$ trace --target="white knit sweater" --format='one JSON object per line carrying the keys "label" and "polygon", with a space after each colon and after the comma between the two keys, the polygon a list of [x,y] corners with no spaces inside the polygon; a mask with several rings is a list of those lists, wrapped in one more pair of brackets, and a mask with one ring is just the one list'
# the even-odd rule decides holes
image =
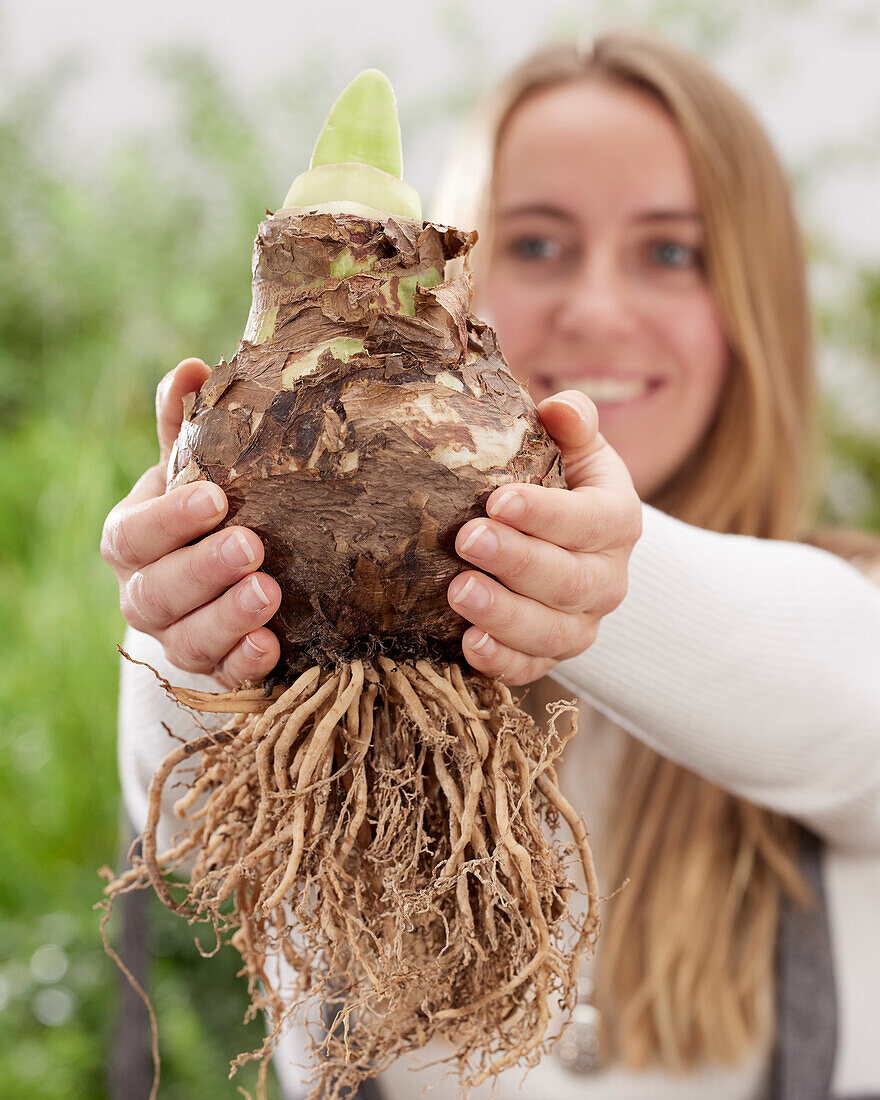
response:
{"label": "white knit sweater", "polygon": [[[880,1035],[876,1023],[880,990],[880,590],[847,564],[822,551],[797,544],[712,533],[682,523],[644,505],[643,535],[631,559],[629,593],[619,608],[603,620],[598,640],[584,653],[557,666],[550,676],[582,702],[581,732],[567,749],[560,780],[588,822],[595,845],[601,850],[610,778],[629,735],[733,793],[801,821],[827,842],[824,871],[833,946],[838,1005],[838,1043],[832,1093],[836,1100],[880,1091]],[[757,1052],[734,1070],[711,1067],[683,1078],[657,1073],[635,1075],[615,1067],[588,1077],[573,1076],[549,1056],[530,1073],[520,1091],[521,1071],[502,1074],[500,1097],[608,1100],[763,1100],[767,1094],[768,1053]],[[173,744],[162,722],[182,737],[193,733],[190,716],[169,703],[148,670],[123,662],[120,716],[120,767],[125,804],[137,829],[145,823],[147,785],[158,763]],[[410,1074],[409,1066],[445,1052],[434,1044],[418,1058],[392,1066],[380,1079],[386,1100],[410,1100],[428,1083],[432,1100],[456,1096],[455,1081],[436,1068]],[[218,691],[211,678],[185,675],[169,665],[154,639],[129,630],[125,647],[177,683]],[[304,1073],[291,1063],[302,1060],[303,1033],[293,1029],[275,1060],[290,1098],[305,1094]],[[163,833],[167,842],[176,825],[169,817]]]}

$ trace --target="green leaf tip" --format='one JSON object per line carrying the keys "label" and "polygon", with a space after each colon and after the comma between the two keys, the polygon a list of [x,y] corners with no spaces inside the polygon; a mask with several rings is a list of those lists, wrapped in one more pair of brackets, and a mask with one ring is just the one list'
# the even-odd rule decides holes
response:
{"label": "green leaf tip", "polygon": [[378,69],[367,69],[350,82],[334,103],[316,143],[310,164],[310,168],[349,163],[365,164],[402,179],[402,146],[395,94],[388,78]]}
{"label": "green leaf tip", "polygon": [[377,69],[366,69],[349,84],[334,103],[313,152],[310,168],[295,179],[284,202],[284,208],[308,208],[378,217],[390,215],[422,220],[421,200],[417,192],[403,181],[401,139],[396,100],[389,79]]}

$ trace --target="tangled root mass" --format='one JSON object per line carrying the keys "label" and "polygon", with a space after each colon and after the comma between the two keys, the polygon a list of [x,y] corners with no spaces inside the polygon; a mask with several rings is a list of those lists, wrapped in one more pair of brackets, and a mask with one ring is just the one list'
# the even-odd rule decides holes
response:
{"label": "tangled root mass", "polygon": [[[312,1100],[344,1098],[397,1057],[438,1037],[448,1040],[464,1092],[514,1064],[533,1065],[547,1048],[551,998],[573,1005],[579,961],[598,935],[598,894],[585,825],[559,790],[555,764],[576,723],[573,704],[551,706],[545,732],[520,708],[502,682],[464,674],[457,664],[397,663],[382,657],[328,668],[315,665],[271,698],[256,690],[214,697],[165,686],[192,709],[235,712],[221,730],[208,730],[170,752],[152,780],[148,823],[133,867],[106,888],[110,897],[151,884],[166,906],[195,922],[208,922],[241,953],[251,1000],[249,1017],[263,1010],[271,1026],[263,1046],[236,1058],[231,1070],[252,1059],[261,1061],[260,1093],[264,1093],[266,1065],[290,1016],[333,1002],[336,1022],[317,1039]],[[188,767],[187,789],[174,808],[186,825],[169,851],[156,850],[162,791]],[[566,862],[574,855],[582,865],[590,901],[584,919],[572,917]],[[568,844],[547,838],[562,820],[572,835]],[[279,958],[296,977],[296,988],[280,978]],[[188,885],[178,880],[184,866],[191,867]],[[570,713],[565,733],[556,724]]]}

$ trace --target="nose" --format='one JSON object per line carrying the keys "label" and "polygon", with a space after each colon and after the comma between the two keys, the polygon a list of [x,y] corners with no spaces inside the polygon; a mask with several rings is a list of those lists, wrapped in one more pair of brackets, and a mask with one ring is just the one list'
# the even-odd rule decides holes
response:
{"label": "nose", "polygon": [[556,317],[559,333],[569,337],[594,340],[621,339],[631,335],[636,326],[636,315],[630,287],[613,254],[600,248],[586,252],[562,290]]}

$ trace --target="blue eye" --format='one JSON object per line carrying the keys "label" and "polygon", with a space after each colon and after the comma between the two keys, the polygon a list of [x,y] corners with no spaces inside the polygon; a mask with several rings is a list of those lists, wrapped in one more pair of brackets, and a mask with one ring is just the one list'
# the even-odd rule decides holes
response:
{"label": "blue eye", "polygon": [[516,238],[511,244],[512,250],[517,258],[524,259],[554,259],[559,257],[561,250],[558,243],[547,238],[530,236]]}
{"label": "blue eye", "polygon": [[699,252],[696,248],[673,241],[665,240],[654,242],[650,245],[650,254],[652,261],[664,267],[679,268],[698,266],[700,261]]}

